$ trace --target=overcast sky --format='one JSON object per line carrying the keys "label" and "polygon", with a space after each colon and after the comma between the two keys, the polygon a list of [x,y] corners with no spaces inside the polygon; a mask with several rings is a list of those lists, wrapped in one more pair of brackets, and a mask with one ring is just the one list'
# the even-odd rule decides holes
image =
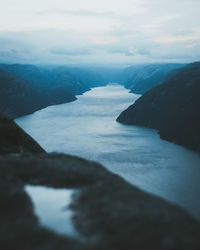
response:
{"label": "overcast sky", "polygon": [[62,64],[117,64],[128,65],[137,63],[156,62],[190,62],[200,60],[200,0],[0,0],[0,61],[12,63],[34,63],[38,64],[43,63],[49,64],[53,63]]}

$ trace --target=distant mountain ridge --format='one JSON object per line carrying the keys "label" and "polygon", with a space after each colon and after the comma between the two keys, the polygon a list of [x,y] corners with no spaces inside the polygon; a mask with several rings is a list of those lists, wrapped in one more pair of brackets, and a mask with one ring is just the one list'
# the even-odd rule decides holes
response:
{"label": "distant mountain ridge", "polygon": [[170,71],[180,68],[186,65],[182,64],[179,64],[167,63],[165,64],[154,64],[138,65],[129,67],[125,69],[122,75],[122,80],[121,80],[125,87],[131,90],[131,92],[138,94],[144,94],[145,92],[158,85],[161,84],[161,83]]}
{"label": "distant mountain ridge", "polygon": [[0,64],[0,112],[9,117],[12,118],[28,114],[51,105],[55,105],[76,100],[75,95],[78,95],[90,90],[91,87],[105,85],[105,81],[101,75],[97,72],[90,70],[74,68],[69,68],[64,66],[54,67],[50,69],[43,67],[39,67],[32,65],[15,64],[11,65],[7,64]]}
{"label": "distant mountain ridge", "polygon": [[27,80],[17,75],[10,71],[0,68],[0,111],[5,115],[10,118],[15,118],[22,115],[29,114],[35,111],[48,106],[57,104],[76,100],[75,96],[64,89],[39,89],[35,87]]}
{"label": "distant mountain ridge", "polygon": [[[45,89],[64,88],[71,93],[75,95],[84,93],[90,89],[90,83],[88,83],[89,79],[94,76],[91,76],[91,72],[82,70],[82,74],[80,73],[80,69],[65,67],[67,66],[56,66],[51,68],[39,66],[32,65],[16,64],[11,65],[5,64],[0,64],[0,68],[7,70],[22,78],[28,80],[32,88],[37,88],[39,91]],[[87,75],[88,78],[85,82],[82,78],[84,73]],[[104,81],[100,78],[99,76],[99,81]]]}
{"label": "distant mountain ridge", "polygon": [[168,75],[163,83],[147,92],[132,105],[127,110],[123,111],[117,119],[117,121],[127,124],[134,125],[138,125],[150,127],[158,130],[161,138],[180,144],[191,149],[200,151],[200,98],[200,62],[196,62],[188,65],[183,68],[176,70]]}
{"label": "distant mountain ridge", "polygon": [[182,67],[182,64],[153,64],[133,66],[125,69],[121,68],[97,68],[93,67],[89,68],[84,68],[61,66],[38,66],[26,64],[0,64],[0,111],[9,117],[12,118],[28,114],[51,105],[55,105],[70,102],[76,100],[76,96],[88,91],[93,87],[104,86],[110,82],[116,82],[122,84],[132,92],[141,94],[156,85],[160,84],[162,79],[166,76],[167,72]]}

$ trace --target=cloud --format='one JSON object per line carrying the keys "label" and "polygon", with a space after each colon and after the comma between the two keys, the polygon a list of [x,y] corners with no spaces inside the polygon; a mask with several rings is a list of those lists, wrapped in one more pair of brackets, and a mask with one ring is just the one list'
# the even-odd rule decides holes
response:
{"label": "cloud", "polygon": [[195,60],[200,56],[200,18],[199,14],[200,0],[126,0],[122,1],[110,0],[93,1],[89,0],[75,0],[71,1],[61,0],[36,0],[32,1],[18,0],[7,0],[2,5],[0,12],[0,60],[3,61],[31,63],[84,64],[111,64],[115,63],[124,64],[167,61],[185,62]]}
{"label": "cloud", "polygon": [[59,48],[53,48],[49,50],[50,52],[50,53],[59,55],[64,56],[73,56],[88,55],[92,54],[92,51],[91,51],[86,48],[79,48],[75,49],[71,48],[70,49],[62,48],[57,47]]}
{"label": "cloud", "polygon": [[47,15],[67,15],[76,16],[91,17],[95,17],[117,19],[126,19],[130,17],[126,15],[122,15],[118,13],[111,11],[106,11],[102,12],[98,11],[93,11],[85,9],[74,10],[70,10],[54,9],[49,9],[41,11],[40,11],[36,13],[38,16]]}
{"label": "cloud", "polygon": [[132,52],[131,49],[121,48],[111,48],[106,50],[108,51],[106,52],[113,54],[121,54],[127,56],[133,56],[134,54],[133,50]]}

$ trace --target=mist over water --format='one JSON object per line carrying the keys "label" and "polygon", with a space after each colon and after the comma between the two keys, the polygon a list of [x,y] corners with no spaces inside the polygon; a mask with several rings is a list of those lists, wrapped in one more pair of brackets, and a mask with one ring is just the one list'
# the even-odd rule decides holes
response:
{"label": "mist over water", "polygon": [[182,206],[195,216],[200,219],[200,201],[199,197],[200,185],[200,156],[197,154],[182,147],[160,139],[159,136],[155,130],[134,126],[128,126],[120,124],[115,121],[119,114],[136,100],[140,96],[129,93],[126,89],[119,85],[109,85],[105,87],[95,88],[81,96],[78,96],[78,100],[75,102],[49,107],[33,114],[16,119],[16,122],[28,133],[48,152],[60,152],[83,157],[90,160],[94,160],[101,163],[111,171],[118,174],[131,183],[151,193],[153,193]]}

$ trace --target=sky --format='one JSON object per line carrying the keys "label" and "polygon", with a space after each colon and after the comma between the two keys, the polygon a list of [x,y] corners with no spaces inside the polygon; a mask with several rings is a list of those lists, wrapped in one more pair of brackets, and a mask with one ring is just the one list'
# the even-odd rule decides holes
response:
{"label": "sky", "polygon": [[196,61],[200,60],[200,0],[69,0],[0,0],[0,62],[9,63],[57,64],[88,65],[129,65],[141,63],[174,62],[179,62],[183,63]]}

